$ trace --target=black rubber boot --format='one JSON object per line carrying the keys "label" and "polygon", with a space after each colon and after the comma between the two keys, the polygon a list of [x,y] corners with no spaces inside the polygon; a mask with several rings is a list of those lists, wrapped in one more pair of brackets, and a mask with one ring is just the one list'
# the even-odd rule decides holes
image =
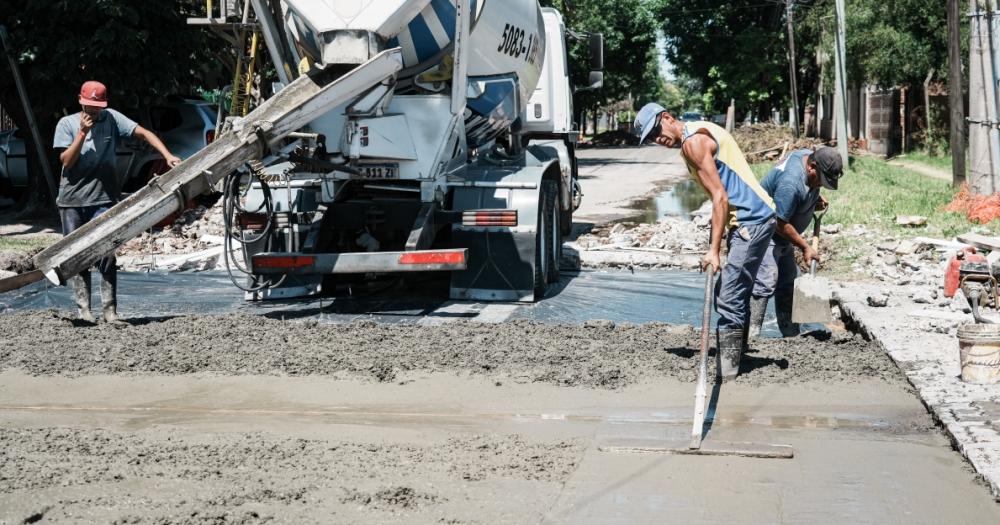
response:
{"label": "black rubber boot", "polygon": [[800,334],[800,325],[792,322],[792,294],[775,294],[775,308],[778,327],[783,337],[794,337]]}
{"label": "black rubber boot", "polygon": [[91,309],[91,275],[88,270],[70,279],[73,287],[74,299],[77,306],[79,319],[88,322],[95,322]]}
{"label": "black rubber boot", "polygon": [[766,310],[769,298],[767,297],[752,297],[750,303],[749,336],[750,340],[759,336],[766,313]]}
{"label": "black rubber boot", "polygon": [[721,329],[717,331],[718,356],[717,363],[717,376],[724,381],[732,380],[739,374],[741,357],[743,348],[743,339],[744,329]]}
{"label": "black rubber boot", "polygon": [[116,279],[111,280],[102,277],[101,284],[102,314],[105,322],[110,323],[121,322],[117,312],[117,288]]}

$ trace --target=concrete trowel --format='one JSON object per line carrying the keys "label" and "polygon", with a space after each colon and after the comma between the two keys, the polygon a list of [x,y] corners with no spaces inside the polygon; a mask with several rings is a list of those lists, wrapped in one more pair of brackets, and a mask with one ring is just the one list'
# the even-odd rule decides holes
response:
{"label": "concrete trowel", "polygon": [[[826,324],[832,321],[830,305],[831,295],[829,283],[825,277],[816,277],[817,262],[813,260],[810,266],[810,272],[795,279],[794,284],[792,312],[792,323],[819,323]],[[814,213],[814,230],[812,240],[813,251],[818,250],[818,246],[822,217],[826,209]]]}
{"label": "concrete trowel", "polygon": [[[780,458],[789,459],[794,457],[794,451],[791,446],[734,442],[708,441],[703,440],[703,435],[706,412],[708,364],[708,352],[710,337],[712,292],[714,287],[714,274],[709,270],[706,277],[698,380],[695,395],[695,408],[691,439],[683,442],[674,442],[652,438],[621,438],[600,443],[599,450],[611,452],[650,452],[695,455],[737,456],[763,458]],[[722,384],[718,382],[716,389]]]}

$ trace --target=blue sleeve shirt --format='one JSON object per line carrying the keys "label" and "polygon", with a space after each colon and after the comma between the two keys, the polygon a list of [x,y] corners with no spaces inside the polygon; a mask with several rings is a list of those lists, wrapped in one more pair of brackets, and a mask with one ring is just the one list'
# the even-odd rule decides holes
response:
{"label": "blue sleeve shirt", "polygon": [[[804,164],[804,159],[813,153],[810,149],[795,150],[785,160],[774,167],[762,180],[761,184],[774,201],[776,218],[792,225],[798,233],[804,232],[811,222],[816,204],[820,195],[820,188],[809,188],[806,183],[806,174]],[[787,244],[790,242],[780,235],[775,235],[775,244]]]}

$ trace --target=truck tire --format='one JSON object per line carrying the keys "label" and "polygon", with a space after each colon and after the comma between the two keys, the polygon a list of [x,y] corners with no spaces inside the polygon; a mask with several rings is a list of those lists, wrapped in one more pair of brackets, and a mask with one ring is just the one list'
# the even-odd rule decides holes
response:
{"label": "truck tire", "polygon": [[551,252],[553,245],[551,238],[551,231],[552,211],[555,194],[552,181],[543,181],[539,196],[537,225],[535,239],[534,289],[535,302],[542,299],[549,281],[548,271],[551,266]]}
{"label": "truck tire", "polygon": [[549,258],[547,269],[547,283],[554,283],[560,281],[560,263],[562,251],[562,243],[563,239],[562,226],[562,213],[559,208],[558,195],[558,186],[556,182],[552,181],[543,181],[543,187],[549,185],[549,194],[551,197],[551,201],[548,213],[549,220],[547,224],[546,241],[550,244],[547,251]]}

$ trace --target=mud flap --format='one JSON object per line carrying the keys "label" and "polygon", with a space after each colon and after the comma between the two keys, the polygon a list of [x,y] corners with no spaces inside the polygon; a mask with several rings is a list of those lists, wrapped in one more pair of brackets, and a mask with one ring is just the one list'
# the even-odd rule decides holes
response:
{"label": "mud flap", "polygon": [[453,248],[468,248],[468,270],[452,272],[450,294],[451,299],[498,301],[535,301],[534,284],[536,239],[541,185],[543,175],[555,163],[554,159],[540,159],[528,153],[525,163],[514,166],[477,166],[468,170],[464,183],[477,186],[455,187],[453,206],[454,211],[497,209],[517,210],[518,221],[516,227],[490,227],[455,224],[452,231]]}
{"label": "mud flap", "polygon": [[453,243],[456,248],[468,248],[468,270],[452,272],[450,298],[455,299],[489,301],[533,301],[534,295],[535,233],[516,233],[509,231],[472,231],[456,227],[452,234]]}

